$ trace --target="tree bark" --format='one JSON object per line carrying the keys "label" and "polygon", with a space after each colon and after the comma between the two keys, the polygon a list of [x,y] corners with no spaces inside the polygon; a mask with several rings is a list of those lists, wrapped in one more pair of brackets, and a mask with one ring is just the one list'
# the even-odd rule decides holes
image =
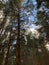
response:
{"label": "tree bark", "polygon": [[11,40],[11,32],[10,34],[9,37],[10,35],[9,40],[7,50],[5,61],[4,65],[8,65],[8,61],[9,55],[10,46]]}
{"label": "tree bark", "polygon": [[17,39],[16,50],[16,65],[20,65],[20,60],[21,62],[20,57],[20,11],[19,9],[18,16],[18,28]]}
{"label": "tree bark", "polygon": [[4,47],[2,48],[1,46],[2,52],[1,54],[0,52],[0,65],[2,65],[2,64],[4,57]]}

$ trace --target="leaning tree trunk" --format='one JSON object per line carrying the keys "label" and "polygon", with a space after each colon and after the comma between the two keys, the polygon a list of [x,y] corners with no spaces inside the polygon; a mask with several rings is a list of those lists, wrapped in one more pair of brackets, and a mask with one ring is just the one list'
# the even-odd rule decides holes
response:
{"label": "leaning tree trunk", "polygon": [[[0,24],[2,31],[1,31],[1,35],[0,40],[2,39],[2,32],[3,32],[5,23],[6,23],[7,14],[6,12],[4,19],[3,20]],[[1,56],[0,59],[0,65],[2,65],[2,64],[4,57],[4,46],[2,49],[2,53],[0,55]]]}
{"label": "leaning tree trunk", "polygon": [[1,47],[2,51],[2,53],[0,53],[0,65],[2,65],[2,64],[4,57],[4,47]]}
{"label": "leaning tree trunk", "polygon": [[18,15],[18,27],[17,30],[18,28],[17,39],[16,50],[16,65],[20,65],[20,9],[17,10],[19,10]]}
{"label": "leaning tree trunk", "polygon": [[5,61],[4,65],[8,65],[8,61],[9,55],[10,46],[11,40],[11,34],[10,32],[9,38],[7,50]]}

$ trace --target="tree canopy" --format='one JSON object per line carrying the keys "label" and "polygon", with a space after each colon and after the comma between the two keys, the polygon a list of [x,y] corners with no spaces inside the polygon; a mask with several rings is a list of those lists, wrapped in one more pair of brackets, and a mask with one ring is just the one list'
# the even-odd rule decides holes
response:
{"label": "tree canopy", "polygon": [[0,65],[49,65],[49,1],[47,0],[0,0]]}

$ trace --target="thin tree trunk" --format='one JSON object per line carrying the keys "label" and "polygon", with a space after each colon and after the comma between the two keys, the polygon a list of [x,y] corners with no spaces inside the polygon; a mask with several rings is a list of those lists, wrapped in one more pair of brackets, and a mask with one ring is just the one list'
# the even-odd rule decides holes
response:
{"label": "thin tree trunk", "polygon": [[[3,20],[0,24],[2,31],[1,30],[1,34],[2,36],[2,32],[4,28],[4,26],[6,22],[7,14],[5,14],[5,16]],[[0,60],[1,58],[0,62],[0,65],[2,65],[3,60],[4,56],[4,47],[2,50],[1,56]],[[1,38],[2,40],[2,37]]]}
{"label": "thin tree trunk", "polygon": [[20,11],[19,9],[18,16],[18,28],[17,39],[16,50],[16,65],[20,65]]}
{"label": "thin tree trunk", "polygon": [[32,57],[33,61],[33,65],[39,65],[39,62],[37,54],[38,52],[37,53],[37,49],[36,47],[35,49],[33,45],[33,54]]}
{"label": "thin tree trunk", "polygon": [[8,61],[9,55],[9,50],[10,46],[8,46],[8,48],[5,60],[5,64],[3,65],[8,65]]}
{"label": "thin tree trunk", "polygon": [[24,65],[27,65],[28,61],[27,56],[27,46],[25,46],[24,55],[24,60],[23,58],[24,62]]}
{"label": "thin tree trunk", "polygon": [[7,13],[5,13],[5,16],[3,20],[0,25],[1,25],[1,26],[4,30],[4,26],[6,22],[7,17]]}
{"label": "thin tree trunk", "polygon": [[0,53],[0,65],[2,65],[3,60],[4,56],[4,48],[4,47],[0,49],[2,49],[2,53]]}
{"label": "thin tree trunk", "polygon": [[8,61],[9,55],[10,44],[11,38],[11,32],[10,34],[10,38],[9,39],[7,51],[5,61],[4,65],[8,65]]}

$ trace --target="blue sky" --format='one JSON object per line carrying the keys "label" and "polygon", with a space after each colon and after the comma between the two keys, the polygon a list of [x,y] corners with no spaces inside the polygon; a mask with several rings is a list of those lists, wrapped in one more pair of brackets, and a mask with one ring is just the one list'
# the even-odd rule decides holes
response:
{"label": "blue sky", "polygon": [[[29,22],[29,27],[32,27],[34,25],[31,25],[37,21],[37,16],[36,18],[37,12],[37,8],[36,7],[37,3],[36,0],[30,0],[30,1],[34,6],[32,10],[30,11],[30,15],[28,15],[28,22],[29,20],[28,24]],[[24,12],[27,13],[26,9]],[[27,0],[24,2],[25,4]]]}

